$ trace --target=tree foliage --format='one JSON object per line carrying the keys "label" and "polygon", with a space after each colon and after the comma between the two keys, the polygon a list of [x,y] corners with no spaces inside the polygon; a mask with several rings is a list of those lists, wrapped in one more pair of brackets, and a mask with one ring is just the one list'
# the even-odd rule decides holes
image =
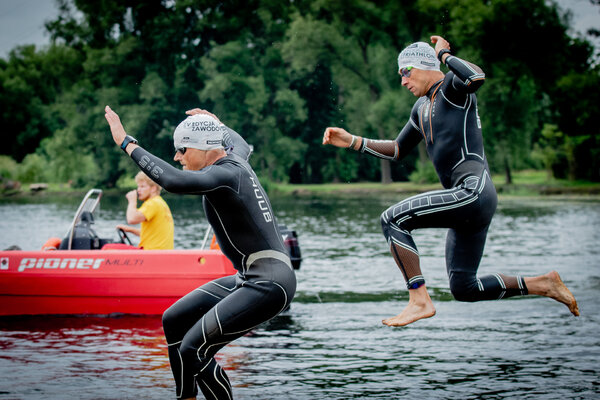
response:
{"label": "tree foliage", "polygon": [[[339,181],[408,179],[411,173],[420,180],[430,175],[416,149],[402,162],[393,164],[320,144],[326,126],[341,126],[358,135],[392,140],[407,121],[415,98],[401,86],[396,63],[397,52],[413,41],[428,41],[431,34],[442,34],[451,42],[453,54],[480,65],[488,77],[478,96],[487,154],[492,170],[509,172],[513,169],[539,165],[542,158],[547,169],[569,177],[600,180],[598,116],[600,69],[592,64],[593,47],[585,40],[568,36],[569,16],[546,0],[405,0],[401,2],[385,0],[252,0],[248,1],[172,0],[104,0],[98,3],[82,0],[57,0],[60,16],[46,24],[53,43],[42,50],[29,45],[13,49],[6,60],[0,59],[0,106],[4,144],[1,153],[21,162],[22,178],[79,184],[113,186],[121,176],[134,173],[134,167],[112,143],[103,114],[106,103],[118,111],[127,130],[152,152],[167,160],[173,156],[171,133],[190,107],[208,108],[254,145],[253,165],[261,176],[276,181],[299,183]],[[559,149],[549,145],[554,132],[561,132]]]}

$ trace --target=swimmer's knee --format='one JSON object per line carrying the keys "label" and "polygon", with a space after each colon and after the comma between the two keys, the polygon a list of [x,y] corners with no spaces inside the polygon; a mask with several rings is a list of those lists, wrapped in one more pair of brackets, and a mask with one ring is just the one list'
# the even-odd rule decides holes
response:
{"label": "swimmer's knee", "polygon": [[202,366],[210,361],[210,357],[203,355],[201,350],[191,345],[184,339],[181,344],[179,348],[179,352],[184,365],[189,365]]}
{"label": "swimmer's knee", "polygon": [[187,323],[184,322],[184,317],[180,311],[178,307],[176,307],[176,303],[163,312],[162,319],[162,323],[163,329],[168,343],[173,340],[180,340],[185,334],[183,327],[187,326]]}
{"label": "swimmer's knee", "polygon": [[408,214],[402,213],[398,214],[394,214],[394,209],[397,207],[391,207],[384,211],[380,216],[380,222],[383,231],[386,236],[388,236],[388,231],[391,235],[391,228],[398,229],[409,232],[413,229],[406,223],[404,217]]}
{"label": "swimmer's knee", "polygon": [[389,238],[390,234],[389,232],[392,222],[388,219],[387,214],[387,210],[380,215],[380,221],[383,233],[386,238]]}
{"label": "swimmer's knee", "polygon": [[473,291],[467,290],[455,290],[451,289],[452,294],[455,300],[462,302],[473,302],[477,301]]}
{"label": "swimmer's knee", "polygon": [[450,282],[450,290],[455,300],[463,302],[472,302],[477,301],[478,296],[480,292],[476,276],[474,275],[458,274],[460,275],[451,277]]}
{"label": "swimmer's knee", "polygon": [[388,224],[386,216],[386,212],[384,211],[380,216],[380,222],[383,229],[385,229],[385,228],[387,225]]}
{"label": "swimmer's knee", "polygon": [[168,309],[163,312],[162,319],[162,323],[163,327],[170,326],[172,325],[174,321],[176,321],[177,318],[176,313],[173,308],[174,307],[169,307]]}

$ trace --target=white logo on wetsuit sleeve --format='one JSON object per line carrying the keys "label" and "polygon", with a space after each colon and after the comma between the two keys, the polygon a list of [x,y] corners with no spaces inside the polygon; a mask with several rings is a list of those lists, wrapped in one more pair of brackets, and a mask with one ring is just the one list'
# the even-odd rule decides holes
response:
{"label": "white logo on wetsuit sleeve", "polygon": [[252,186],[254,187],[254,194],[258,202],[259,209],[263,211],[263,216],[266,222],[272,222],[272,216],[268,206],[268,204],[262,193],[260,188],[257,184],[252,176],[250,178],[252,182]]}

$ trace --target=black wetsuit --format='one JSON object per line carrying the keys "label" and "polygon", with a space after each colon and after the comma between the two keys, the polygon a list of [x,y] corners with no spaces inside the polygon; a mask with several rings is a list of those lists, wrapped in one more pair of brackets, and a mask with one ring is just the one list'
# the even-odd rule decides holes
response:
{"label": "black wetsuit", "polygon": [[268,198],[247,160],[250,150],[247,143],[231,130],[224,140],[230,154],[200,171],[183,171],[175,168],[141,148],[136,148],[131,155],[137,165],[166,190],[174,193],[203,195],[203,204],[207,218],[213,229],[223,253],[231,260],[238,273],[209,282],[188,294],[171,306],[163,315],[163,326],[167,342],[171,367],[176,381],[176,393],[178,398],[195,397],[198,385],[207,399],[232,399],[231,387],[225,372],[214,359],[216,352],[228,343],[245,334],[258,325],[272,318],[288,307],[295,293],[296,279]]}
{"label": "black wetsuit", "polygon": [[434,84],[425,96],[418,99],[412,110],[410,119],[394,141],[364,139],[360,151],[385,159],[399,160],[411,151],[421,140],[425,140],[428,154],[445,189],[416,195],[392,206],[381,214],[382,228],[396,262],[403,273],[409,289],[414,289],[425,283],[420,267],[418,251],[411,234],[412,229],[438,227],[449,228],[446,245],[446,262],[451,291],[458,301],[478,301],[527,294],[527,290],[522,277],[510,277],[498,274],[477,278],[477,270],[482,256],[488,229],[497,205],[497,195],[491,179],[483,147],[483,141],[475,91],[483,84],[484,74],[476,71],[471,65],[454,56],[449,56],[445,61],[450,70],[443,79]]}

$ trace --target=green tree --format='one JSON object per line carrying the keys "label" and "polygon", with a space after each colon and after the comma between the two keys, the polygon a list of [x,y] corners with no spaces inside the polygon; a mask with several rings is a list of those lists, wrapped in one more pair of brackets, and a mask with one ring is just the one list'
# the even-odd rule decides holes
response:
{"label": "green tree", "polygon": [[29,45],[14,49],[7,60],[0,60],[0,106],[4,144],[1,153],[20,161],[29,155],[27,166],[45,164],[50,179],[71,180],[80,185],[114,185],[121,176],[134,174],[134,167],[110,141],[102,111],[107,103],[119,112],[128,131],[162,158],[172,159],[172,130],[184,117],[183,111],[195,107],[209,108],[256,147],[252,161],[259,173],[274,181],[306,182],[406,179],[415,168],[416,150],[402,163],[390,163],[321,145],[323,130],[328,126],[344,126],[355,134],[384,139],[393,139],[407,120],[415,99],[401,87],[395,60],[400,49],[417,40],[428,41],[431,34],[441,34],[450,40],[454,54],[480,65],[487,74],[487,81],[478,94],[486,151],[492,170],[507,172],[536,164],[531,151],[537,142],[543,147],[543,126],[554,123],[564,135],[565,164],[571,177],[600,180],[599,114],[594,112],[599,100],[600,71],[593,63],[593,47],[586,41],[568,36],[569,19],[555,4],[540,0],[436,0],[376,1],[306,0],[282,2],[278,0],[222,1],[198,0],[110,0],[95,2],[80,0],[58,0],[59,16],[46,25],[53,44],[41,50]]}
{"label": "green tree", "polygon": [[5,179],[10,180],[15,179],[17,175],[18,165],[11,157],[7,156],[0,155],[0,181],[5,180]]}
{"label": "green tree", "polygon": [[65,46],[52,46],[45,50],[38,52],[33,44],[16,48],[10,52],[8,61],[0,60],[0,117],[2,121],[2,135],[3,145],[0,153],[10,155],[18,161],[22,160],[25,155],[34,151],[39,145],[42,139],[52,135],[60,126],[52,116],[47,114],[45,106],[52,103],[63,90],[74,82],[81,70],[81,58],[77,52]]}
{"label": "green tree", "polygon": [[564,75],[557,81],[555,93],[553,97],[557,115],[557,123],[568,139],[571,146],[568,156],[574,160],[571,166],[571,174],[574,178],[600,181],[600,115],[596,110],[600,101],[600,94],[598,90],[600,86],[600,65],[590,70],[582,73],[573,72]]}
{"label": "green tree", "polygon": [[[360,135],[388,140],[396,135],[399,127],[408,119],[409,108],[399,109],[406,114],[398,113],[397,96],[404,97],[398,92],[399,82],[396,65],[397,49],[395,45],[401,33],[408,37],[406,30],[399,31],[403,25],[404,9],[392,2],[379,5],[365,1],[357,1],[349,3],[336,2],[314,2],[311,12],[295,17],[288,30],[283,48],[284,57],[290,64],[292,74],[301,77],[312,75],[323,64],[332,71],[332,78],[338,91],[336,98],[340,113],[340,120],[327,122],[339,124]],[[359,163],[348,163],[362,170],[379,169],[382,183],[392,182],[389,162],[381,159],[379,168],[361,168]],[[330,148],[326,154],[335,153],[335,164],[339,164],[341,159],[348,159],[355,155],[342,153]],[[328,167],[330,171],[348,171],[345,169]],[[360,174],[344,172],[345,178]],[[337,180],[344,179],[338,175]],[[373,159],[365,162],[372,163]]]}
{"label": "green tree", "polygon": [[549,124],[545,124],[542,130],[540,139],[535,145],[532,154],[533,158],[540,161],[546,170],[548,175],[548,180],[555,176],[560,177],[564,177],[564,170],[559,172],[558,174],[555,174],[554,170],[557,166],[564,165],[564,161],[566,160],[565,147],[565,138],[563,133],[559,131],[557,125]]}
{"label": "green tree", "polygon": [[[454,53],[481,66],[486,74],[486,83],[478,93],[478,97],[488,159],[493,170],[505,172],[508,182],[511,178],[511,170],[531,165],[530,153],[544,123],[558,123],[561,130],[568,134],[571,128],[560,122],[561,116],[569,113],[569,106],[564,106],[565,89],[556,83],[569,73],[589,73],[591,50],[589,43],[570,37],[567,32],[569,22],[568,15],[561,14],[556,4],[538,0],[500,0],[489,2],[478,0],[443,1],[421,0],[419,3],[424,12],[434,16],[429,26],[447,35]],[[584,94],[578,89],[578,95],[594,99],[595,94]],[[592,93],[597,93],[590,86],[584,85]]]}
{"label": "green tree", "polygon": [[285,30],[277,19],[286,17],[275,2],[263,1],[256,5],[255,14],[240,15],[240,18],[251,18],[239,38],[222,44],[213,43],[210,49],[199,61],[199,73],[203,86],[199,93],[199,99],[228,125],[239,132],[254,146],[255,152],[251,159],[258,172],[271,179],[279,181],[288,181],[291,167],[303,159],[306,146],[299,138],[302,127],[307,118],[305,103],[297,91],[291,88],[285,74],[285,68],[277,42]]}
{"label": "green tree", "polygon": [[522,77],[518,80],[503,70],[492,68],[492,72],[485,85],[480,89],[478,98],[481,109],[486,111],[482,120],[482,125],[485,136],[486,155],[490,164],[495,166],[497,171],[504,170],[507,184],[512,182],[511,173],[512,169],[522,169],[529,166],[528,159],[533,143],[534,133],[538,126],[538,115],[541,105],[536,94],[536,85],[530,77]]}

